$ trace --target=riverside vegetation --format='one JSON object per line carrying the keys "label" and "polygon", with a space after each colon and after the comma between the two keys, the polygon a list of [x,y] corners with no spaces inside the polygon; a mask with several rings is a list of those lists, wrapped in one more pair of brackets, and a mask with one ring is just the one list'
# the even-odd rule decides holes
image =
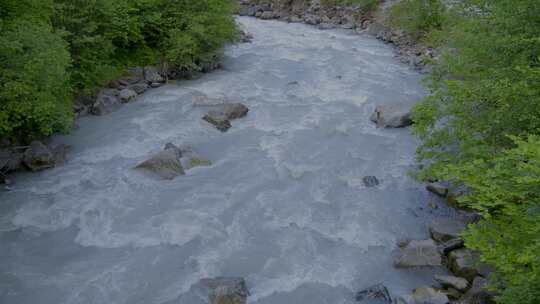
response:
{"label": "riverside vegetation", "polygon": [[499,293],[497,302],[507,304],[540,304],[540,6],[536,0],[463,0],[448,7],[438,0],[403,0],[393,8],[390,15],[393,25],[404,29],[415,39],[421,43],[439,47],[444,50],[427,82],[432,94],[416,106],[413,112],[415,131],[424,142],[417,152],[423,166],[419,177],[426,180],[443,180],[451,182],[454,186],[466,189],[458,201],[461,206],[479,211],[483,218],[467,230],[464,237],[468,248],[480,250],[483,260],[497,268],[490,286]]}
{"label": "riverside vegetation", "polygon": [[90,1],[76,0],[5,0],[0,3],[0,138],[28,141],[34,138],[68,130],[72,124],[73,117],[72,100],[79,95],[89,95],[126,71],[128,67],[140,65],[166,65],[185,70],[198,70],[208,61],[219,55],[224,44],[236,36],[235,24],[232,15],[235,3],[231,0],[94,0]]}

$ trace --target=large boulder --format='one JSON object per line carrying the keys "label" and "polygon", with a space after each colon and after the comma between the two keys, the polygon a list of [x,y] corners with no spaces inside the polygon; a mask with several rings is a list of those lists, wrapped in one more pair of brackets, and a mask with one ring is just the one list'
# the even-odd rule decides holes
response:
{"label": "large boulder", "polygon": [[472,282],[475,277],[478,276],[488,277],[493,270],[493,268],[488,265],[481,263],[479,253],[468,249],[463,248],[450,252],[448,259],[449,267],[452,272],[458,276],[465,278],[471,282]]}
{"label": "large boulder", "polygon": [[26,166],[32,171],[38,171],[54,167],[55,163],[55,158],[53,152],[45,145],[39,141],[33,141],[30,145],[28,149],[24,152],[23,161]]}
{"label": "large boulder", "polygon": [[440,218],[432,221],[429,226],[430,235],[435,241],[443,243],[453,239],[460,238],[460,235],[465,228],[466,228],[466,224],[460,220],[447,218]]}
{"label": "large boulder", "polygon": [[119,93],[119,98],[120,98],[122,102],[126,103],[131,101],[135,99],[137,97],[137,93],[135,91],[125,88],[127,89],[122,89]]}
{"label": "large boulder", "polygon": [[95,115],[105,115],[113,112],[117,110],[121,107],[121,103],[118,97],[118,91],[113,89],[106,89],[100,91],[97,96],[96,100],[92,106],[91,113]]}
{"label": "large boulder", "polygon": [[469,282],[466,279],[449,275],[435,275],[434,279],[443,287],[446,288],[452,288],[457,290],[463,292],[467,290],[469,286]]}
{"label": "large boulder", "polygon": [[213,110],[209,111],[202,119],[214,125],[219,131],[226,132],[231,126],[230,121],[236,119],[246,116],[249,110],[246,106],[240,103],[231,103],[227,104],[223,104],[218,106]]}
{"label": "large boulder", "polygon": [[4,173],[18,170],[22,167],[24,154],[20,151],[9,149],[0,149],[0,172],[4,172]]}
{"label": "large boulder", "polygon": [[396,261],[394,266],[401,268],[424,266],[442,266],[442,260],[441,255],[438,250],[436,243],[433,240],[429,239],[427,240],[412,240],[402,248],[400,255]]}
{"label": "large boulder", "polygon": [[248,296],[250,295],[245,282],[244,278],[228,277],[220,277],[216,278],[201,279],[200,283],[207,290],[208,294],[209,304],[245,304]]}
{"label": "large boulder", "polygon": [[448,193],[449,189],[448,185],[445,184],[441,182],[431,182],[426,185],[426,189],[431,192],[437,195],[442,197],[446,197]]}
{"label": "large boulder", "polygon": [[150,172],[158,176],[163,179],[171,180],[181,175],[185,174],[181,161],[182,154],[180,149],[172,144],[167,144],[164,149],[164,150],[154,155],[149,159],[141,163],[134,168],[138,169],[142,169],[146,171]]}
{"label": "large boulder", "polygon": [[157,68],[151,66],[148,66],[144,67],[143,72],[144,78],[147,83],[160,83],[165,81],[165,80],[161,74],[159,73]]}
{"label": "large boulder", "polygon": [[464,304],[494,304],[496,303],[494,299],[495,294],[487,289],[488,280],[484,278],[480,277],[475,277],[471,287],[460,300],[459,303]]}
{"label": "large boulder", "polygon": [[381,284],[376,285],[372,286],[356,293],[355,298],[357,302],[365,304],[393,304],[392,299],[387,288]]}
{"label": "large boulder", "polygon": [[389,128],[400,128],[410,126],[413,122],[411,116],[410,110],[406,109],[396,106],[377,106],[374,112],[370,118],[372,121],[376,123],[378,127]]}
{"label": "large boulder", "polygon": [[415,289],[411,296],[413,304],[449,304],[450,302],[446,294],[431,287],[420,287]]}

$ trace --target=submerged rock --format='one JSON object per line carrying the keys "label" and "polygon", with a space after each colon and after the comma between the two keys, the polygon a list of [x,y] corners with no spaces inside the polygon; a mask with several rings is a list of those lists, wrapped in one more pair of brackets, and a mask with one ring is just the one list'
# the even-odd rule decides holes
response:
{"label": "submerged rock", "polygon": [[387,288],[381,284],[376,285],[372,286],[356,293],[355,298],[357,302],[367,304],[393,304],[392,299]]}
{"label": "submerged rock", "polygon": [[248,290],[244,278],[228,277],[219,277],[217,278],[213,278],[203,279],[200,281],[201,285],[207,289],[208,294],[209,304],[246,304],[247,298],[250,294]]}
{"label": "submerged rock", "polygon": [[32,171],[38,171],[54,167],[55,163],[54,153],[45,145],[39,141],[33,141],[28,148],[24,153],[23,161],[26,166]]}
{"label": "submerged rock", "polygon": [[410,110],[401,108],[396,106],[377,106],[374,112],[370,118],[373,122],[377,123],[377,127],[390,128],[399,128],[406,127],[412,124],[413,122],[411,118]]}
{"label": "submerged rock", "polygon": [[219,131],[226,132],[231,126],[230,121],[236,119],[246,116],[249,110],[246,106],[240,103],[232,103],[226,104],[218,105],[216,109],[209,111],[202,119],[214,125]]}
{"label": "submerged rock", "polygon": [[190,147],[180,147],[182,156],[181,160],[183,167],[187,170],[197,167],[207,167],[212,165],[212,161],[206,159],[198,154],[195,150]]}
{"label": "submerged rock", "polygon": [[426,287],[420,287],[415,289],[412,294],[411,298],[412,298],[414,304],[449,304],[450,302],[447,296],[443,292],[435,290],[434,288],[425,286]]}
{"label": "submerged rock", "polygon": [[445,218],[441,218],[435,220],[430,223],[429,228],[430,234],[433,239],[438,242],[446,242],[450,240],[460,238],[460,235],[466,227],[465,223],[456,219]]}
{"label": "submerged rock", "polygon": [[374,176],[367,176],[363,177],[363,182],[366,187],[374,187],[379,185],[379,180]]}
{"label": "submerged rock", "polygon": [[438,250],[437,246],[433,240],[430,239],[426,240],[413,240],[411,241],[401,249],[400,257],[395,261],[395,266],[401,268],[424,266],[442,266],[442,261],[441,256]]}
{"label": "submerged rock", "polygon": [[163,179],[171,180],[178,176],[185,174],[184,169],[181,162],[181,158],[182,154],[180,149],[172,144],[167,144],[164,149],[164,150],[154,155],[149,159],[143,162],[135,167],[137,169],[142,169],[153,173]]}

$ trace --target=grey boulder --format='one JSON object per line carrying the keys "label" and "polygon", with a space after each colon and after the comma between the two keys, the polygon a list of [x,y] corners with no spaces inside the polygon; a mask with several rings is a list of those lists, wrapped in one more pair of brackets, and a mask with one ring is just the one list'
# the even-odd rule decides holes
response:
{"label": "grey boulder", "polygon": [[413,304],[449,304],[450,302],[446,294],[440,291],[433,289],[435,288],[424,286],[426,287],[420,287],[415,289],[411,296]]}
{"label": "grey boulder", "polygon": [[219,277],[215,278],[202,279],[200,282],[203,287],[207,290],[208,296],[209,304],[246,304],[247,298],[250,294],[248,290],[244,278],[228,277]]}
{"label": "grey boulder", "polygon": [[136,166],[135,169],[141,169],[152,173],[163,179],[170,180],[174,179],[178,176],[185,174],[184,169],[181,162],[181,158],[182,154],[180,149],[172,144],[167,144],[164,149],[164,150],[152,156],[152,157]]}
{"label": "grey boulder", "polygon": [[32,171],[38,171],[54,167],[55,163],[55,158],[53,152],[45,145],[39,141],[33,141],[28,148],[24,153],[23,159],[23,163]]}
{"label": "grey boulder", "polygon": [[122,89],[119,93],[119,98],[120,98],[122,102],[126,103],[131,101],[135,99],[137,97],[137,93],[133,90],[129,89]]}
{"label": "grey boulder", "polygon": [[435,275],[435,280],[445,288],[452,288],[462,292],[466,291],[469,286],[469,282],[466,279],[449,275]]}
{"label": "grey boulder", "polygon": [[401,248],[401,252],[399,257],[395,262],[395,266],[399,268],[403,268],[425,266],[442,266],[442,259],[437,247],[434,241],[430,239],[426,240],[413,240]]}
{"label": "grey boulder", "polygon": [[372,121],[376,123],[378,127],[389,128],[400,128],[410,126],[413,122],[411,118],[410,110],[406,109],[396,106],[377,106],[374,112],[370,118]]}
{"label": "grey boulder", "polygon": [[202,119],[210,123],[216,127],[219,131],[226,132],[231,126],[230,121],[236,119],[246,116],[249,110],[246,106],[240,103],[232,103],[228,104],[223,104],[218,106],[213,110],[209,111]]}
{"label": "grey boulder", "polygon": [[460,235],[466,227],[465,223],[456,219],[444,218],[440,218],[432,221],[429,226],[430,235],[435,241],[443,243],[460,237]]}
{"label": "grey boulder", "polygon": [[471,287],[460,300],[459,303],[468,304],[494,304],[496,303],[494,299],[495,294],[487,289],[488,280],[484,278],[480,277],[475,277]]}
{"label": "grey boulder", "polygon": [[121,103],[118,97],[118,91],[111,89],[106,89],[99,92],[90,112],[94,115],[105,115],[113,112],[117,110],[121,107]]}
{"label": "grey boulder", "polygon": [[164,82],[165,80],[155,67],[150,66],[146,66],[143,70],[143,75],[146,82],[151,83],[157,83]]}

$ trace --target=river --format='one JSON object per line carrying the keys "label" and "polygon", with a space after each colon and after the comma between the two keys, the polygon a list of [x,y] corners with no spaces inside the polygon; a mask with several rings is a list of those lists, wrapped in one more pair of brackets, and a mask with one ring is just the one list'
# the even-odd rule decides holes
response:
{"label": "river", "polygon": [[[73,147],[64,166],[38,173],[17,175],[17,183],[11,191],[0,192],[0,303],[7,304],[124,304],[205,303],[191,288],[200,278],[219,276],[243,276],[251,292],[248,304],[354,303],[353,293],[374,283],[384,283],[394,295],[408,294],[412,288],[431,282],[434,270],[398,270],[393,267],[397,241],[404,238],[427,238],[426,222],[438,212],[427,207],[429,198],[423,186],[407,175],[413,169],[417,141],[408,129],[379,129],[368,119],[377,104],[412,104],[426,94],[420,83],[422,76],[395,58],[393,48],[371,37],[342,30],[322,31],[306,25],[242,18],[237,21],[254,36],[253,42],[228,47],[223,69],[194,80],[173,83],[148,92],[118,111],[104,117],[84,117],[78,121],[79,127],[69,135],[54,138]],[[157,180],[132,168],[168,142],[190,146],[213,162],[213,166],[196,168],[171,181]],[[201,95],[241,102],[250,108],[249,116],[232,122],[232,128],[226,133],[221,133],[201,119],[206,110],[196,102]],[[371,188],[364,186],[362,178],[368,175],[378,177],[381,185]]]}

